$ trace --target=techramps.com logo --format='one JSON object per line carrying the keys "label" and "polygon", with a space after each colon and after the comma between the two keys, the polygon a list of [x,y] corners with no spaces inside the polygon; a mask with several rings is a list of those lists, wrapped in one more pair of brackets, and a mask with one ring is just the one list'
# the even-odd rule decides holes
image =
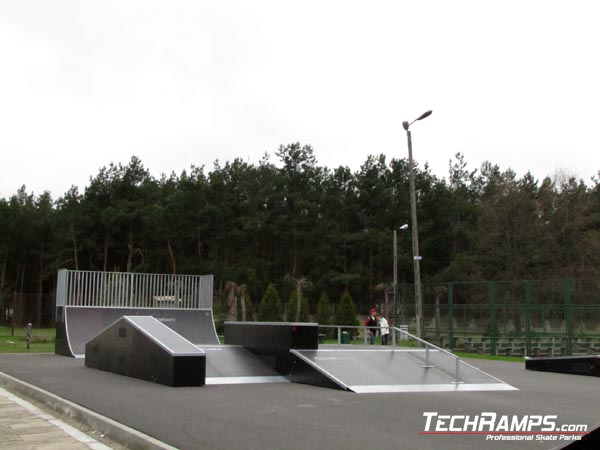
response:
{"label": "techramps.com logo", "polygon": [[425,423],[424,430],[419,433],[425,435],[484,435],[487,441],[573,441],[578,440],[588,433],[588,426],[584,424],[558,424],[558,415],[502,415],[492,412],[485,412],[475,415],[442,415],[437,412],[424,412]]}

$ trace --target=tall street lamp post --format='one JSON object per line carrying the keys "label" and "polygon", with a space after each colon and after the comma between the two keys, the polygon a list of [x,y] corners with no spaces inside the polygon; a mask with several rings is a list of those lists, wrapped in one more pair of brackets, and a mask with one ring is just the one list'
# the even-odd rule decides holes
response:
{"label": "tall street lamp post", "polygon": [[[397,244],[397,231],[395,228],[393,231],[393,290],[394,308],[395,326],[399,325],[397,322],[398,318],[397,297],[397,284],[398,286],[397,277],[397,263],[398,259]],[[400,230],[404,230],[408,229],[408,224],[405,224],[399,227]]]}
{"label": "tall street lamp post", "polygon": [[423,338],[423,314],[421,288],[420,275],[420,260],[422,259],[419,253],[418,230],[417,219],[414,168],[412,152],[412,145],[411,132],[409,128],[414,122],[421,120],[431,115],[432,111],[430,109],[411,122],[403,121],[403,127],[407,133],[408,150],[409,160],[409,172],[410,192],[411,208],[412,230],[412,240],[414,268],[415,309],[416,308],[415,316],[416,322],[416,334],[419,338]]}

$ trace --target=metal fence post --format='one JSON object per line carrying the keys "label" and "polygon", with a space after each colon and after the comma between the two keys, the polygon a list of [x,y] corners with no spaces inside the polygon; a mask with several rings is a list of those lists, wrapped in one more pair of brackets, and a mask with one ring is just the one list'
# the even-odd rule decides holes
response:
{"label": "metal fence post", "polygon": [[454,333],[453,326],[454,322],[453,317],[453,288],[454,284],[449,282],[447,291],[448,299],[448,329],[449,347],[451,351],[454,351]]}
{"label": "metal fence post", "polygon": [[563,300],[564,308],[565,326],[567,334],[567,346],[566,350],[568,355],[572,355],[573,347],[573,321],[571,299],[572,291],[572,287],[571,280],[565,280],[563,283]]}
{"label": "metal fence post", "polygon": [[489,305],[489,322],[490,326],[489,328],[491,340],[490,343],[490,355],[495,356],[496,354],[497,341],[498,327],[496,320],[496,304],[495,300],[496,294],[496,284],[494,281],[490,281],[488,285]]}
{"label": "metal fence post", "polygon": [[532,347],[531,324],[531,281],[524,281],[525,310],[525,318],[526,348],[527,356],[532,356]]}
{"label": "metal fence post", "polygon": [[27,349],[30,349],[31,345],[32,337],[32,323],[28,323],[27,326]]}

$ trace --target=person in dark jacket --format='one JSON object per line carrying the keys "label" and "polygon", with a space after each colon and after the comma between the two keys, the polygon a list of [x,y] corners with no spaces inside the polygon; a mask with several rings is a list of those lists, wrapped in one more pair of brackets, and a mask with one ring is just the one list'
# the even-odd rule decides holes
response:
{"label": "person in dark jacket", "polygon": [[365,322],[365,326],[368,327],[367,330],[371,346],[375,344],[375,338],[378,326],[378,323],[376,318],[377,312],[376,308],[371,308],[370,313]]}

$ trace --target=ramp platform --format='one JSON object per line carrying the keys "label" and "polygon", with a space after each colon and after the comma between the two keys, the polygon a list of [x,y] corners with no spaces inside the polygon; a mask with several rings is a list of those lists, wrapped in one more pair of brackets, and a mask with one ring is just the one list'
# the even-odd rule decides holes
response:
{"label": "ramp platform", "polygon": [[290,350],[295,359],[290,379],[294,382],[337,388],[359,393],[410,392],[517,390],[515,388],[476,368],[443,352],[430,349],[428,357],[425,349],[395,348],[387,348],[377,349],[370,347],[346,349],[333,346],[324,346],[317,350]]}

